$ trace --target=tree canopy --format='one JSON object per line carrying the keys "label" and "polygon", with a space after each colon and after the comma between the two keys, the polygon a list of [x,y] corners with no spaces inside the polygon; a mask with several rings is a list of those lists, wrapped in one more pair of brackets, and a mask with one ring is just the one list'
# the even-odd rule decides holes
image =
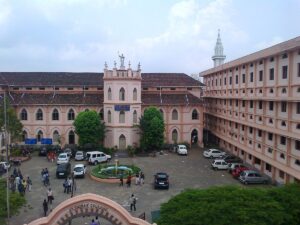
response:
{"label": "tree canopy", "polygon": [[142,133],[141,140],[141,147],[146,150],[160,149],[164,142],[164,123],[163,118],[161,113],[157,108],[153,107],[150,107],[145,110],[144,114],[140,119],[140,128]]}
{"label": "tree canopy", "polygon": [[[17,140],[21,137],[23,126],[22,124],[19,120],[14,108],[10,105],[8,100],[6,98],[6,105],[7,131],[10,136],[12,141]],[[0,128],[4,127],[5,123],[4,101],[2,101],[0,109]]]}
{"label": "tree canopy", "polygon": [[84,145],[89,143],[91,144],[98,145],[102,143],[104,139],[105,135],[105,125],[102,121],[101,123],[100,117],[96,111],[90,110],[92,111],[88,111],[80,112],[77,116],[73,124],[74,125],[76,134],[79,136],[79,145],[83,146]]}
{"label": "tree canopy", "polygon": [[157,221],[158,225],[172,225],[176,224],[189,225],[242,225],[270,225],[295,225],[300,224],[300,189],[299,185],[291,185],[279,188],[246,188],[235,186],[219,187],[215,187],[203,190],[198,189],[188,190],[172,198],[166,203],[162,204],[161,208],[160,217]]}

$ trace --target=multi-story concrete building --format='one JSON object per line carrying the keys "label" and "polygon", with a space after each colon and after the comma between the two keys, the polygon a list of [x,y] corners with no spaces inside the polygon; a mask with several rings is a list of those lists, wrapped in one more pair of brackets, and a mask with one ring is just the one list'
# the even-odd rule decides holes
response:
{"label": "multi-story concrete building", "polygon": [[262,172],[266,174],[279,183],[287,183],[300,180],[300,36],[293,39],[218,66],[200,73],[203,78],[206,86],[204,94],[205,102],[205,126],[216,138],[220,146],[225,149],[240,157],[246,162],[252,165]]}
{"label": "multi-story concrete building", "polygon": [[15,109],[24,126],[22,143],[41,144],[45,143],[62,144],[78,144],[78,139],[73,124],[75,117],[79,112],[87,110],[96,110],[107,127],[105,142],[105,147],[116,147],[122,150],[129,145],[138,147],[140,135],[137,125],[141,116],[146,108],[150,106],[155,106],[162,112],[165,123],[165,143],[172,143],[186,142],[191,143],[192,137],[198,136],[197,144],[202,145],[203,119],[203,110],[202,101],[200,97],[203,84],[185,74],[179,73],[141,73],[140,64],[136,70],[124,66],[124,57],[120,56],[121,61],[119,69],[116,65],[110,70],[105,64],[104,73],[52,73],[44,72],[28,73],[18,72],[14,73],[6,72],[0,73],[1,100],[5,92],[11,104]]}

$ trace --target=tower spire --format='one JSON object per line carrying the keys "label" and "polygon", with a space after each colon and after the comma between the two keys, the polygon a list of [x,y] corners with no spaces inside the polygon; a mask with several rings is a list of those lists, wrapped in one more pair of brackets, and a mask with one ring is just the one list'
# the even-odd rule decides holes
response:
{"label": "tower spire", "polygon": [[215,47],[215,53],[213,57],[212,55],[212,59],[214,62],[214,67],[216,67],[224,63],[224,61],[226,57],[223,53],[223,47],[220,35],[220,29],[218,29],[218,34],[217,41]]}

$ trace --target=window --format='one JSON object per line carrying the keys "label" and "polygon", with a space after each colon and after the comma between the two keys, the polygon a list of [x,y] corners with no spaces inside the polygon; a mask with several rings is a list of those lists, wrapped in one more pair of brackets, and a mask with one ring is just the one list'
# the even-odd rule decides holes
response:
{"label": "window", "polygon": [[21,120],[27,120],[27,113],[26,109],[22,109],[20,117]]}
{"label": "window", "polygon": [[172,120],[178,120],[178,113],[176,109],[175,108],[172,112]]}
{"label": "window", "polygon": [[287,79],[288,73],[288,66],[282,66],[282,79]]}
{"label": "window", "polygon": [[300,76],[300,63],[298,63],[298,71],[297,72],[299,78]]}
{"label": "window", "polygon": [[258,137],[261,137],[262,135],[262,130],[258,130]]}
{"label": "window", "polygon": [[74,120],[75,118],[75,114],[73,109],[70,109],[68,113],[68,120]]}
{"label": "window", "polygon": [[272,94],[274,92],[272,88],[271,88],[269,92]]}
{"label": "window", "polygon": [[242,125],[242,131],[244,131],[244,125]]}
{"label": "window", "polygon": [[269,80],[274,80],[274,68],[271,68],[269,71]]}
{"label": "window", "polygon": [[56,129],[53,133],[53,142],[59,142],[60,136],[59,137],[59,133]]}
{"label": "window", "polygon": [[275,102],[271,101],[269,103],[269,111],[273,111],[274,107],[274,103]]}
{"label": "window", "polygon": [[287,107],[287,103],[285,102],[281,102],[281,112],[286,112]]}
{"label": "window", "polygon": [[99,113],[100,120],[104,120],[104,112],[103,108],[102,108]]}
{"label": "window", "polygon": [[300,141],[296,140],[295,143],[295,148],[296,150],[300,150]]}
{"label": "window", "polygon": [[198,120],[198,113],[196,109],[195,108],[192,112],[192,120]]}
{"label": "window", "polygon": [[119,123],[125,123],[125,112],[124,111],[120,111],[119,116]]}
{"label": "window", "polygon": [[245,107],[245,100],[243,100],[242,103],[242,107]]}
{"label": "window", "polygon": [[296,129],[300,129],[300,124],[298,123],[296,127]]}
{"label": "window", "polygon": [[248,156],[249,161],[250,160],[252,159],[252,155],[250,153]]}
{"label": "window", "polygon": [[30,87],[26,87],[26,90],[32,90],[32,88]]}
{"label": "window", "polygon": [[271,124],[273,124],[273,121],[270,117],[269,122]]}
{"label": "window", "polygon": [[251,72],[250,75],[250,82],[253,82],[253,72]]}
{"label": "window", "polygon": [[268,148],[268,153],[272,154],[273,153],[273,149],[272,148]]}
{"label": "window", "polygon": [[52,113],[52,120],[59,120],[59,113],[57,109],[54,109]]}
{"label": "window", "polygon": [[296,105],[297,109],[296,107],[296,113],[299,114],[300,114],[300,102],[297,102]]}
{"label": "window", "polygon": [[284,59],[288,57],[287,53],[285,53],[282,55],[282,59]]}
{"label": "window", "polygon": [[297,92],[300,93],[300,87],[298,87]]}
{"label": "window", "polygon": [[25,141],[28,137],[28,135],[26,131],[24,130],[22,133],[22,141],[25,142]]}
{"label": "window", "polygon": [[110,87],[108,90],[108,100],[112,100],[112,92]]}
{"label": "window", "polygon": [[229,81],[230,86],[232,83],[232,77],[229,77],[230,80]]}
{"label": "window", "polygon": [[134,88],[133,93],[133,101],[137,101],[137,90],[138,89]]}
{"label": "window", "polygon": [[259,81],[263,81],[263,71],[261,69],[259,72]]}
{"label": "window", "polygon": [[74,88],[72,87],[68,87],[67,90],[74,90]]}
{"label": "window", "polygon": [[[170,88],[170,90],[176,90],[176,88],[172,87],[174,88]],[[216,81],[216,87],[217,85],[217,79]]]}
{"label": "window", "polygon": [[259,100],[259,109],[262,109],[262,105],[263,105],[261,100],[260,102]]}
{"label": "window", "polygon": [[137,123],[137,112],[138,111],[134,110],[133,115],[133,123]]}
{"label": "window", "polygon": [[172,132],[172,139],[174,143],[177,143],[178,137],[178,133],[176,129],[175,128]]}
{"label": "window", "polygon": [[236,77],[236,82],[234,83],[238,84],[238,78],[239,78],[237,74]]}
{"label": "window", "polygon": [[273,62],[274,61],[274,57],[271,57],[270,60],[270,62]]}
{"label": "window", "polygon": [[300,166],[300,160],[295,160],[295,164],[299,166]]}
{"label": "window", "polygon": [[41,109],[38,109],[38,110],[36,114],[36,120],[43,120],[43,113]]}
{"label": "window", "polygon": [[238,100],[235,100],[235,106],[238,107]]}
{"label": "window", "polygon": [[108,119],[107,117],[108,123],[111,123],[111,111],[109,109],[108,114]]}
{"label": "window", "polygon": [[242,73],[242,83],[245,83],[246,78],[244,73],[243,75]]}
{"label": "window", "polygon": [[282,145],[286,145],[286,137],[280,136],[280,144]]}
{"label": "window", "polygon": [[253,100],[250,100],[250,108],[253,108]]}
{"label": "window", "polygon": [[283,121],[280,123],[282,124],[280,125],[285,127],[286,125],[285,121]]}
{"label": "window", "polygon": [[273,134],[272,133],[268,133],[268,140],[271,141],[273,140]]}
{"label": "window", "polygon": [[253,128],[251,127],[249,127],[249,133],[252,134],[253,132]]}
{"label": "window", "polygon": [[260,60],[259,63],[259,65],[262,65],[263,64],[263,60]]}
{"label": "window", "polygon": [[282,94],[286,94],[287,91],[286,88],[283,88],[282,90]]}
{"label": "window", "polygon": [[43,137],[43,133],[40,129],[37,134],[37,141],[40,142],[41,142],[41,140]]}
{"label": "window", "polygon": [[119,100],[121,101],[125,101],[125,89],[122,87],[119,92]]}
{"label": "window", "polygon": [[265,169],[270,172],[272,171],[272,166],[270,164],[266,163],[265,165]]}
{"label": "window", "polygon": [[280,155],[280,158],[285,159],[285,156],[282,152]]}
{"label": "window", "polygon": [[[224,79],[224,85],[226,85],[226,76]],[[300,75],[299,74],[299,76],[300,76]]]}

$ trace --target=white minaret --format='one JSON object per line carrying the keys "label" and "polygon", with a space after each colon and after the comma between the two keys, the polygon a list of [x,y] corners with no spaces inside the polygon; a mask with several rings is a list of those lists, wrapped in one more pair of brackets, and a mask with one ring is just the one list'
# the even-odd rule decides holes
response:
{"label": "white minaret", "polygon": [[226,57],[223,53],[223,47],[220,36],[220,30],[218,30],[218,36],[215,48],[215,53],[213,57],[212,55],[212,59],[214,62],[214,67],[216,67],[224,63],[224,61]]}

